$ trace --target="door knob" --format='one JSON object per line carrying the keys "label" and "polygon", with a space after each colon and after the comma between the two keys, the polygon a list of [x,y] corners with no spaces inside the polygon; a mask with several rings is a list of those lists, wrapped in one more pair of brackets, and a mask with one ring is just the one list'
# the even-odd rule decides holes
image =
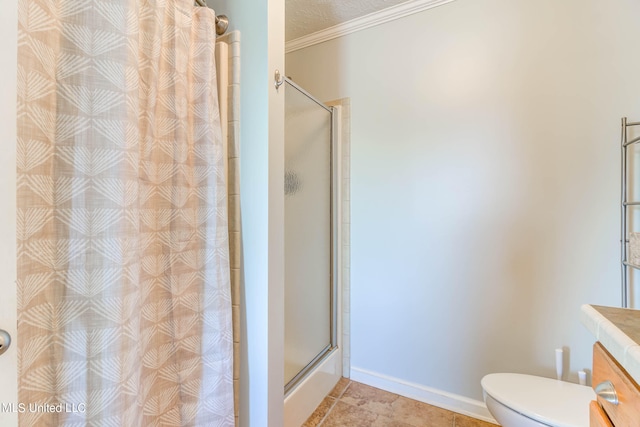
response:
{"label": "door knob", "polygon": [[614,405],[618,405],[618,397],[614,386],[612,382],[607,380],[602,382],[596,386],[595,391],[597,395],[606,401]]}
{"label": "door knob", "polygon": [[7,351],[11,343],[11,338],[8,332],[0,329],[0,355]]}

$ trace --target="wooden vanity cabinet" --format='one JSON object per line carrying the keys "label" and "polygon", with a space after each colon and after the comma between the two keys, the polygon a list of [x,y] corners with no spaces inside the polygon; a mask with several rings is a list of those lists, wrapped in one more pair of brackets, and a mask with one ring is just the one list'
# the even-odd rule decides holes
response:
{"label": "wooden vanity cabinet", "polygon": [[610,420],[602,408],[597,401],[591,401],[590,406],[590,427],[614,427]]}
{"label": "wooden vanity cabinet", "polygon": [[594,389],[603,382],[609,381],[613,384],[618,400],[617,404],[612,403],[599,396],[596,401],[592,401],[590,407],[590,427],[640,427],[640,387],[600,343],[596,342],[593,349],[593,361],[592,382]]}

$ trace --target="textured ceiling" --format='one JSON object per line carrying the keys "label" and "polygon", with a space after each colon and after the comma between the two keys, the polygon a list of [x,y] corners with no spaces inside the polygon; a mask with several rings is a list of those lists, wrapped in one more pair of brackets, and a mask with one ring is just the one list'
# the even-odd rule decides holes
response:
{"label": "textured ceiling", "polygon": [[289,41],[324,29],[398,4],[407,2],[407,0],[285,0],[286,15],[285,38]]}

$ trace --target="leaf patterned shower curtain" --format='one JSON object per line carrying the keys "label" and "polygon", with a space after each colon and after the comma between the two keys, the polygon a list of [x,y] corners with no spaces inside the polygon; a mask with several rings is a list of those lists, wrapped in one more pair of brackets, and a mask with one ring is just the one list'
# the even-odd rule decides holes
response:
{"label": "leaf patterned shower curtain", "polygon": [[224,426],[234,424],[231,311],[228,252],[227,203],[214,62],[215,18],[212,9],[194,8],[191,0],[19,0],[18,121],[18,314],[20,426]]}

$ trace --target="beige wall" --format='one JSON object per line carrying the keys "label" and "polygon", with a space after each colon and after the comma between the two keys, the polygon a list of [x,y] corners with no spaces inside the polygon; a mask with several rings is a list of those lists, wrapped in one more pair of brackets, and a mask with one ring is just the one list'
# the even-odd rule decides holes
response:
{"label": "beige wall", "polygon": [[351,97],[351,281],[351,369],[481,400],[480,377],[494,371],[514,371],[555,377],[554,348],[570,347],[570,379],[575,380],[577,369],[589,368],[592,337],[578,321],[581,303],[619,304],[619,124],[621,115],[640,120],[640,57],[638,53],[640,3],[634,0],[458,0],[452,3],[288,54],[285,73],[321,100]]}

